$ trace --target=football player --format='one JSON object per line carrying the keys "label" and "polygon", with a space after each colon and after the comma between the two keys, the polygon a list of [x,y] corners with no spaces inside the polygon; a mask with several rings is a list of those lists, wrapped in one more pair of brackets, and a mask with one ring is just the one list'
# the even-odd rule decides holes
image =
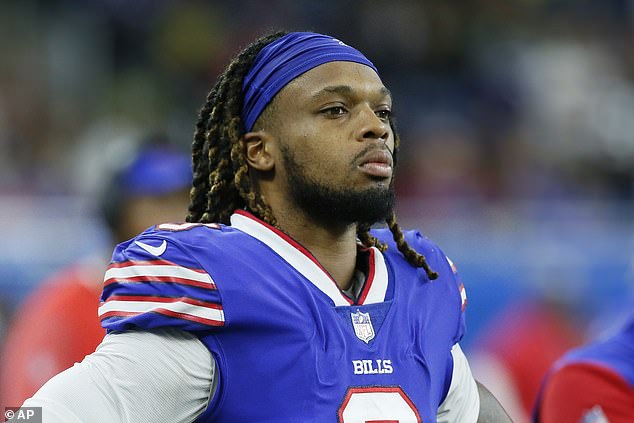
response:
{"label": "football player", "polygon": [[[455,267],[438,247],[416,231],[401,231],[394,214],[394,171],[398,156],[399,139],[394,127],[392,98],[373,63],[359,51],[330,36],[295,31],[261,37],[238,54],[216,82],[200,112],[193,141],[193,184],[187,223],[159,224],[117,247],[105,276],[99,313],[108,334],[98,349],[81,363],[52,379],[26,405],[44,407],[45,422],[138,422],[459,422],[510,421],[494,398],[474,381],[459,343],[465,329],[466,294]],[[388,227],[370,230],[379,221]]]}
{"label": "football player", "polygon": [[572,350],[557,361],[545,379],[535,410],[535,423],[624,423],[634,421],[634,312],[622,328],[612,336]]}

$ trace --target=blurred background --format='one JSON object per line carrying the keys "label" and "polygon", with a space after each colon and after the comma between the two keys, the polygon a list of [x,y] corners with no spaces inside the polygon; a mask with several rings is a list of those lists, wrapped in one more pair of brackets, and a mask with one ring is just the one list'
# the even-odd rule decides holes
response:
{"label": "blurred background", "polygon": [[[263,32],[276,29],[309,30],[331,34],[363,51],[377,66],[393,95],[402,146],[397,181],[399,218],[403,226],[417,228],[441,246],[457,265],[468,293],[468,332],[462,344],[472,357],[475,374],[494,385],[518,421],[524,421],[545,367],[564,349],[605,333],[631,308],[634,279],[634,0],[538,0],[404,1],[276,0],[272,1],[76,0],[3,0],[0,7],[0,336],[24,300],[42,281],[71,262],[98,255],[106,266],[113,243],[96,201],[113,165],[127,158],[132,141],[148,133],[161,133],[185,151],[189,148],[198,110],[214,81],[233,54]],[[543,356],[541,368],[530,368],[538,356]]]}

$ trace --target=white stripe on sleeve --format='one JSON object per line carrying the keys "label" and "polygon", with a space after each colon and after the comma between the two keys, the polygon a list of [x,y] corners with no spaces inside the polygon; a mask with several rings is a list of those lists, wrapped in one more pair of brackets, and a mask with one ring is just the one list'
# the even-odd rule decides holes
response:
{"label": "white stripe on sleeve", "polygon": [[181,281],[184,283],[198,283],[211,288],[215,288],[215,284],[211,277],[208,273],[199,271],[170,263],[134,264],[137,262],[130,262],[130,264],[124,265],[111,265],[105,273],[104,278],[105,283],[112,281],[120,281],[124,282],[131,281],[138,279],[148,280],[165,278],[169,280]]}
{"label": "white stripe on sleeve", "polygon": [[209,322],[216,325],[224,322],[224,314],[222,309],[201,306],[183,301],[170,300],[169,298],[155,298],[155,301],[142,301],[126,300],[122,301],[116,300],[109,300],[103,303],[98,310],[98,314],[102,318],[112,315],[133,315],[151,312],[159,312],[164,311],[173,312],[175,316],[187,317],[191,320],[198,321],[202,323]]}

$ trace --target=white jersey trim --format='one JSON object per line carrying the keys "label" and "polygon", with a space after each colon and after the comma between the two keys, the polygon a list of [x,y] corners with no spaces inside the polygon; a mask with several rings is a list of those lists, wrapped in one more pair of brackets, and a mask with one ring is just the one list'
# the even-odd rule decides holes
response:
{"label": "white jersey trim", "polygon": [[385,299],[388,285],[388,276],[387,267],[382,252],[373,246],[370,253],[372,258],[371,267],[373,262],[374,278],[368,283],[371,283],[368,293],[362,304],[369,304],[380,303],[386,300]]}
{"label": "white jersey trim", "polygon": [[105,273],[104,279],[104,283],[117,282],[134,282],[136,278],[172,278],[176,281],[188,281],[199,282],[207,285],[211,288],[215,288],[215,284],[208,273],[193,270],[174,264],[158,261],[153,263],[143,264],[133,264],[136,262],[129,262],[132,264],[118,264],[117,266],[111,265]]}
{"label": "white jersey trim", "polygon": [[[321,266],[278,234],[257,220],[239,213],[234,213],[231,217],[231,226],[259,240],[268,246],[290,265],[332,300],[336,306],[351,306],[350,302],[341,291],[334,281]],[[384,257],[378,249],[372,247],[372,251],[374,268],[369,270],[374,274],[373,278],[368,280],[371,285],[363,304],[379,303],[384,301],[388,283],[388,275]]]}
{"label": "white jersey trim", "polygon": [[452,348],[451,352],[453,360],[453,367],[451,384],[446,397],[438,409],[437,416],[437,423],[451,423],[455,422],[468,423],[476,423],[478,419],[480,407],[480,402],[478,390],[475,380],[472,375],[467,359],[457,342]]}
{"label": "white jersey trim", "polygon": [[111,315],[134,315],[149,312],[158,312],[162,314],[172,314],[176,317],[190,318],[187,320],[202,321],[209,321],[208,323],[215,324],[220,322],[224,322],[224,311],[220,308],[207,307],[189,303],[181,299],[161,298],[155,298],[145,301],[135,301],[133,296],[128,299],[120,300],[108,300],[101,305],[98,310],[99,317],[102,319]]}

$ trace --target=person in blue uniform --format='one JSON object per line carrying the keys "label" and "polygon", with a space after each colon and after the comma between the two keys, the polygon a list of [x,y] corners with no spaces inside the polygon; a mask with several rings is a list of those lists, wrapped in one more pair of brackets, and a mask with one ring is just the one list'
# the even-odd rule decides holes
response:
{"label": "person in blue uniform", "polygon": [[540,394],[536,402],[533,422],[540,423],[623,423],[634,421],[634,313],[631,313],[623,326],[614,335],[571,350],[555,363],[545,379]]}
{"label": "person in blue uniform", "polygon": [[[401,231],[394,214],[394,172],[400,142],[392,119],[392,98],[371,61],[356,49],[333,37],[314,33],[277,33],[262,37],[241,51],[217,80],[200,112],[192,147],[194,176],[187,222],[159,224],[117,247],[105,275],[99,315],[108,333],[98,349],[79,364],[50,380],[26,405],[43,407],[45,421],[136,422],[487,422],[510,421],[497,401],[473,379],[459,342],[465,331],[466,294],[454,265],[437,246],[416,231]],[[384,229],[370,229],[384,221]]]}

